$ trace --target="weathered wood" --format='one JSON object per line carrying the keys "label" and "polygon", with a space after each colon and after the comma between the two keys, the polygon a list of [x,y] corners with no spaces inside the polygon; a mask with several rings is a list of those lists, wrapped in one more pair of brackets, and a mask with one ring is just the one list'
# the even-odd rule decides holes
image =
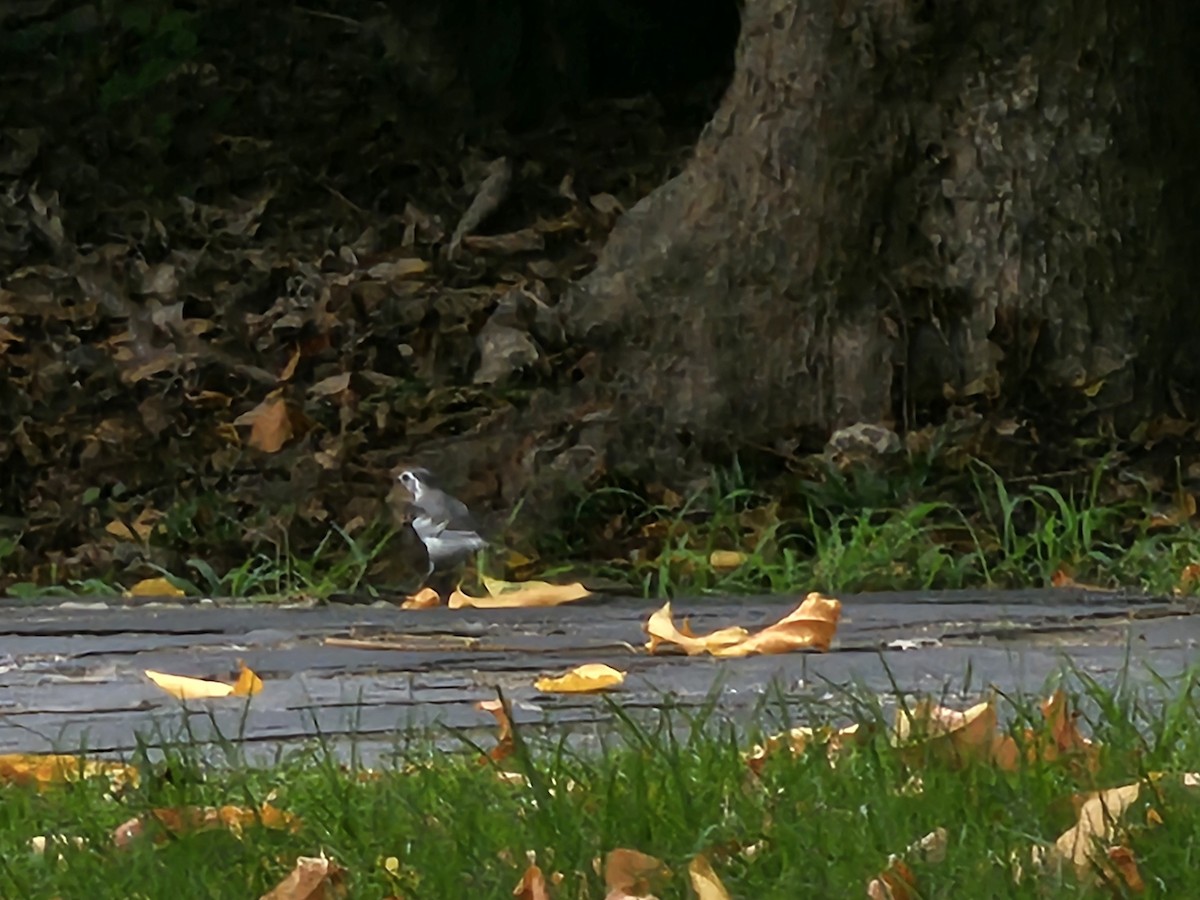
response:
{"label": "weathered wood", "polygon": [[[642,625],[658,603],[619,597],[551,609],[406,611],[372,606],[293,608],[216,604],[205,606],[7,605],[0,613],[0,752],[90,748],[108,753],[128,753],[140,739],[151,744],[236,738],[265,754],[321,735],[373,757],[384,754],[410,730],[437,725],[443,734],[484,735],[494,723],[473,705],[501,688],[512,701],[518,724],[569,730],[585,739],[610,723],[610,709],[596,696],[542,694],[532,686],[536,676],[587,662],[605,662],[629,672],[626,683],[610,696],[629,709],[653,710],[667,703],[695,711],[715,695],[719,715],[743,723],[765,704],[778,717],[802,717],[823,706],[846,706],[846,691],[882,697],[901,691],[973,696],[991,683],[1005,690],[1038,690],[1067,663],[1103,681],[1124,670],[1128,653],[1131,677],[1151,680],[1144,659],[1167,679],[1186,670],[1200,622],[1187,604],[1145,597],[1034,590],[1004,594],[969,592],[848,596],[833,652],[721,660],[645,654]],[[248,701],[236,698],[179,704],[142,675],[145,668],[225,680],[243,659],[267,682],[263,692]],[[795,597],[739,600],[675,600],[672,608],[699,632],[735,623],[754,628],[773,623],[795,605]]]}

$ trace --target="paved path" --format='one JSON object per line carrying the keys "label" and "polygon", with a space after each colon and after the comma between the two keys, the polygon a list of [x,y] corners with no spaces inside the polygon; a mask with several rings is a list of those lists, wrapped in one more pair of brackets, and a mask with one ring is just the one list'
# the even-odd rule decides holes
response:
{"label": "paved path", "polygon": [[[549,610],[404,610],[348,605],[308,608],[226,605],[111,607],[99,604],[32,605],[0,599],[0,752],[90,748],[114,754],[131,750],[139,739],[157,742],[240,736],[250,750],[268,754],[319,735],[344,739],[350,733],[368,758],[386,752],[408,726],[438,724],[447,740],[456,732],[480,739],[493,722],[473,705],[501,688],[514,704],[516,721],[594,737],[611,723],[611,709],[595,695],[543,695],[532,686],[535,677],[586,662],[605,662],[630,672],[624,686],[612,695],[627,709],[658,708],[666,701],[693,711],[715,696],[720,715],[744,719],[765,701],[769,715],[811,717],[814,704],[846,705],[846,688],[860,696],[911,692],[966,698],[992,683],[1005,691],[1038,690],[1066,664],[1107,683],[1123,676],[1153,685],[1149,664],[1167,682],[1188,668],[1200,637],[1200,618],[1194,606],[1171,600],[1047,589],[1028,592],[953,592],[846,596],[837,640],[831,652],[720,660],[644,653],[642,625],[657,602],[603,597]],[[144,668],[227,681],[240,658],[267,681],[264,691],[247,703],[236,698],[180,704],[144,679]],[[674,600],[677,620],[687,614],[698,633],[729,624],[757,627],[771,623],[795,606],[796,598]],[[363,649],[325,644],[328,636],[388,640],[389,649]]]}

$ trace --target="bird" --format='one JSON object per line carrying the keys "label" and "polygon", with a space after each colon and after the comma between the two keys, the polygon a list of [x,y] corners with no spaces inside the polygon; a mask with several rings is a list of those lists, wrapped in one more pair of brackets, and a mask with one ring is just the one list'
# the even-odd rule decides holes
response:
{"label": "bird", "polygon": [[396,478],[411,495],[411,505],[418,513],[411,522],[411,526],[425,547],[429,566],[422,583],[428,583],[436,571],[451,569],[464,562],[487,545],[471,512],[463,502],[436,486],[436,479],[428,469],[413,468],[402,471]]}

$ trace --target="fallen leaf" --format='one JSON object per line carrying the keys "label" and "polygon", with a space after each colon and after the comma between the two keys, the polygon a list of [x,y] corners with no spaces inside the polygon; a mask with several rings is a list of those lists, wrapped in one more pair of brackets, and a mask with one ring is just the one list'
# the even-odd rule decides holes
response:
{"label": "fallen leaf", "polygon": [[441,605],[442,601],[441,597],[435,589],[428,587],[424,587],[415,594],[408,597],[400,604],[400,609],[424,609],[436,607]]}
{"label": "fallen leaf", "polygon": [[827,650],[835,633],[841,610],[840,601],[813,592],[794,610],[778,622],[754,634],[739,626],[723,628],[704,636],[692,635],[686,625],[681,629],[675,628],[669,602],[651,616],[644,628],[650,639],[645,646],[653,654],[662,644],[673,644],[681,647],[690,655],[706,652],[719,657],[739,657],[754,654],[777,654],[806,649]]}
{"label": "fallen leaf", "polygon": [[287,401],[277,391],[272,393],[257,406],[235,420],[235,425],[250,425],[251,431],[248,441],[250,446],[267,453],[274,453],[281,449],[294,435],[292,420]]}
{"label": "fallen leaf", "polygon": [[239,837],[247,827],[260,827],[297,832],[301,826],[300,818],[264,802],[258,809],[231,805],[216,807],[189,806],[173,808],[156,808],[145,814],[134,817],[115,828],[112,834],[114,846],[124,848],[146,837],[148,833],[160,844],[171,837],[201,831],[224,829]]}
{"label": "fallen leaf", "polygon": [[142,579],[123,593],[125,597],[179,597],[185,595],[185,591],[177,587],[168,579],[164,577]]}
{"label": "fallen leaf", "polygon": [[107,777],[114,791],[127,785],[136,786],[139,782],[139,772],[135,767],[112,761],[89,759],[80,756],[65,754],[17,754],[0,754],[0,783],[22,785],[35,784],[41,791],[52,785],[95,777]]}
{"label": "fallen leaf", "polygon": [[263,896],[259,900],[331,900],[345,895],[344,875],[346,870],[332,860],[322,857],[298,857],[294,869],[274,888]]}
{"label": "fallen leaf", "polygon": [[118,519],[110,522],[105,526],[105,532],[122,540],[147,542],[156,529],[161,527],[160,522],[164,514],[154,508],[145,508],[138,515],[136,519],[129,523]]}
{"label": "fallen leaf", "polygon": [[606,900],[617,900],[617,898],[640,898],[649,896],[655,885],[670,877],[670,872],[661,860],[633,849],[618,848],[606,853],[604,865],[604,879],[608,894]]}
{"label": "fallen leaf", "polygon": [[948,831],[944,828],[938,828],[907,847],[901,855],[893,854],[889,856],[887,868],[867,884],[867,895],[870,900],[915,900],[918,896],[916,878],[906,860],[918,858],[927,863],[938,863],[945,860],[948,842]]}
{"label": "fallen leaf", "polygon": [[429,267],[425,260],[415,257],[403,258],[377,263],[366,271],[370,277],[386,281],[392,281],[401,280],[408,277],[424,273]]}
{"label": "fallen leaf", "polygon": [[927,699],[921,699],[911,711],[897,709],[894,727],[895,744],[901,748],[902,755],[910,765],[932,756],[948,763],[957,765],[969,759],[990,759],[995,741],[997,716],[994,704],[991,700],[980,703],[964,711],[960,711],[942,707]]}
{"label": "fallen leaf", "polygon": [[549,900],[549,892],[545,877],[540,868],[534,862],[530,864],[512,893],[521,900]]}
{"label": "fallen leaf", "polygon": [[572,669],[563,675],[555,677],[543,676],[534,683],[537,690],[547,693],[582,693],[599,691],[622,684],[626,673],[604,664],[583,664]]}
{"label": "fallen leaf", "polygon": [[471,597],[460,590],[454,590],[448,601],[449,608],[454,609],[465,607],[484,608],[516,608],[556,606],[586,597],[591,593],[580,583],[557,585],[542,581],[516,582],[504,582],[481,575],[481,580],[489,596],[480,598]]}
{"label": "fallen leaf", "polygon": [[1067,569],[1058,568],[1051,577],[1051,586],[1064,589],[1077,589],[1095,592],[1115,593],[1118,589],[1099,585],[1076,581]]}
{"label": "fallen leaf", "polygon": [[729,570],[734,569],[742,565],[748,558],[747,554],[738,551],[716,550],[710,554],[709,563],[710,567],[717,570]]}
{"label": "fallen leaf", "polygon": [[1195,590],[1200,581],[1200,564],[1194,563],[1190,563],[1182,569],[1176,591],[1178,593],[1190,593]]}
{"label": "fallen leaf", "polygon": [[767,737],[763,744],[755,745],[745,756],[746,764],[756,774],[760,774],[766,759],[775,753],[785,751],[794,756],[800,755],[811,745],[824,745],[831,761],[851,747],[863,743],[869,736],[872,730],[857,723],[841,729],[817,728],[798,726],[784,732]]}
{"label": "fallen leaf", "polygon": [[284,382],[291,380],[295,373],[302,356],[300,345],[296,345],[291,353],[287,362],[281,371],[279,377],[279,381]]}
{"label": "fallen leaf", "polygon": [[349,387],[351,372],[346,372],[336,375],[330,376],[312,385],[308,390],[309,394],[319,397],[333,396],[345,392]]}
{"label": "fallen leaf", "polygon": [[175,675],[146,669],[143,673],[161,689],[181,700],[220,698],[231,696],[249,696],[259,693],[263,687],[263,681],[251,670],[242,664],[237,681],[232,685],[208,680]]}
{"label": "fallen leaf", "polygon": [[1177,527],[1185,523],[1195,516],[1197,512],[1197,501],[1195,495],[1185,491],[1177,492],[1169,509],[1151,511],[1145,523],[1147,530],[1157,530]]}
{"label": "fallen leaf", "polygon": [[480,759],[480,763],[493,762],[499,762],[511,755],[515,748],[512,722],[509,708],[502,699],[498,698],[494,700],[480,701],[476,704],[476,709],[492,714],[497,721],[499,732],[497,744],[486,756]]}
{"label": "fallen leaf", "polygon": [[1106,855],[1106,873],[1112,881],[1116,881],[1115,874],[1133,893],[1143,893],[1145,889],[1145,884],[1140,874],[1133,851],[1125,846],[1116,846],[1107,848]]}
{"label": "fallen leaf", "polygon": [[1050,857],[1072,864],[1079,879],[1084,880],[1093,869],[1093,860],[1105,845],[1112,845],[1120,819],[1141,794],[1142,782],[1137,782],[1099,792],[1089,797],[1081,806],[1076,825],[1066,831],[1056,841]]}
{"label": "fallen leaf", "polygon": [[841,602],[814,592],[809,594],[796,610],[778,622],[751,636],[742,643],[716,650],[714,656],[742,656],[754,654],[776,654],[805,649],[829,650],[840,616]]}
{"label": "fallen leaf", "polygon": [[663,644],[672,644],[682,647],[688,656],[711,651],[715,648],[731,646],[743,641],[750,635],[747,630],[739,626],[730,626],[701,637],[693,636],[688,630],[682,631],[674,625],[670,601],[652,615],[643,627],[650,639],[646,645],[648,652],[653,653]]}
{"label": "fallen leaf", "polygon": [[1004,771],[1015,771],[1023,761],[1030,763],[1045,763],[1063,760],[1082,767],[1083,771],[1096,772],[1100,764],[1098,746],[1079,731],[1077,726],[1078,712],[1071,710],[1068,695],[1060,689],[1040,704],[1045,726],[1041,731],[1026,728],[1019,743],[1013,735],[1001,735],[993,740],[992,761]]}
{"label": "fallen leaf", "polygon": [[698,855],[691,860],[688,868],[691,884],[699,900],[730,900],[730,895],[704,855]]}

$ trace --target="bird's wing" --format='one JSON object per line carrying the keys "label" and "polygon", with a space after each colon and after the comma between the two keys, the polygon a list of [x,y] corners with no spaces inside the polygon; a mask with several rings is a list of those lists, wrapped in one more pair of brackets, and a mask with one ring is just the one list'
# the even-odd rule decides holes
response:
{"label": "bird's wing", "polygon": [[446,495],[446,510],[443,523],[444,527],[452,531],[471,532],[479,532],[479,526],[476,520],[464,503],[454,497]]}

